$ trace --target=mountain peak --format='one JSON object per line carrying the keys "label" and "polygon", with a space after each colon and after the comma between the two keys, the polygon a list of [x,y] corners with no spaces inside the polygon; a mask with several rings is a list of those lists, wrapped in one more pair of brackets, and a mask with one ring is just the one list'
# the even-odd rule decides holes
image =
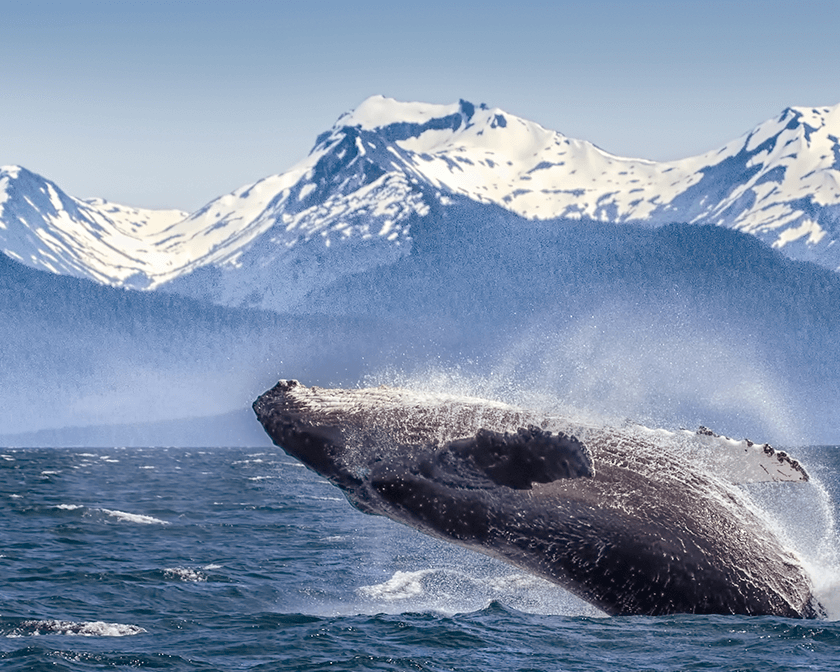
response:
{"label": "mountain peak", "polygon": [[341,116],[330,131],[319,137],[319,142],[353,128],[363,132],[371,132],[390,142],[399,142],[417,138],[431,131],[438,142],[455,134],[463,134],[470,129],[473,136],[480,136],[487,130],[507,127],[508,119],[517,119],[520,124],[544,130],[535,123],[516,118],[497,108],[490,108],[484,103],[477,105],[463,99],[456,103],[446,105],[399,101],[381,96],[374,96],[367,99],[356,109]]}
{"label": "mountain peak", "polygon": [[465,111],[474,109],[473,105],[465,101],[458,104],[433,104],[418,102],[404,102],[378,95],[367,98],[353,110],[342,115],[337,121],[334,128],[358,126],[361,130],[373,130],[380,129],[397,124],[408,124],[422,126],[434,120],[449,118],[457,115],[470,116],[465,115]]}
{"label": "mountain peak", "polygon": [[2,166],[0,170],[0,252],[32,267],[64,275],[89,278],[104,284],[148,287],[148,278],[156,270],[154,254],[150,254],[156,240],[172,237],[168,232],[174,224],[183,219],[187,213],[175,210],[150,210],[125,206],[98,199],[80,199],[68,195],[50,180],[19,166]]}
{"label": "mountain peak", "polygon": [[17,177],[21,171],[25,169],[18,165],[4,165],[0,167],[0,176],[7,176],[13,179]]}
{"label": "mountain peak", "polygon": [[[775,123],[791,130],[798,128],[803,128],[809,133],[823,129],[835,135],[840,134],[840,104],[832,106],[811,107],[793,106],[785,108]],[[775,122],[765,122],[761,127]]]}

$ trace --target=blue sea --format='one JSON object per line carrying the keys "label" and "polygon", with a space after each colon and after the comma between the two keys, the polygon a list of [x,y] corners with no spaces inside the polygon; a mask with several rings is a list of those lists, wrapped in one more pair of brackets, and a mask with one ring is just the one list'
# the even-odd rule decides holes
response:
{"label": "blue sea", "polygon": [[[388,520],[362,514],[351,507],[338,490],[277,449],[110,448],[106,449],[0,449],[0,669],[80,671],[143,668],[162,670],[416,670],[420,671],[699,670],[840,670],[840,623],[832,620],[802,621],[779,618],[727,616],[607,617],[557,587],[493,560],[431,539]],[[753,488],[755,497],[814,566],[813,573],[828,602],[836,601],[835,523],[840,497],[840,447],[791,450],[817,476],[810,485],[772,484]]]}

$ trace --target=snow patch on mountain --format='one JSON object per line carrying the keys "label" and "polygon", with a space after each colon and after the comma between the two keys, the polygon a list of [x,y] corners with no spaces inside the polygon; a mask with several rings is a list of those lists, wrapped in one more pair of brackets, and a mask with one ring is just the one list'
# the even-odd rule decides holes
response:
{"label": "snow patch on mountain", "polygon": [[398,124],[423,125],[437,119],[448,118],[461,113],[461,105],[457,104],[443,105],[418,102],[403,102],[377,95],[369,97],[353,110],[340,116],[333,128],[350,127],[358,127],[363,130],[373,130]]}

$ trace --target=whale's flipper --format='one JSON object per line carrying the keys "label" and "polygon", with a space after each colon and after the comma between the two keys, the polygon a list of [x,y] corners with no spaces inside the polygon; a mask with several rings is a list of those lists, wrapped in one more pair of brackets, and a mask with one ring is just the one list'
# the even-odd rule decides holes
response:
{"label": "whale's flipper", "polygon": [[639,437],[640,441],[661,445],[666,449],[679,449],[711,473],[731,483],[739,485],[760,482],[809,482],[809,474],[802,464],[783,451],[775,449],[766,443],[760,444],[747,439],[738,440],[717,434],[704,426],[695,431],[684,430],[674,431],[648,428],[627,420],[622,431]]}
{"label": "whale's flipper", "polygon": [[738,484],[758,482],[807,482],[809,478],[808,474],[801,464],[783,451],[776,450],[768,444],[757,444],[748,439],[736,440],[718,435],[704,427],[700,427],[693,437],[698,444],[714,451],[710,456],[712,463],[708,465],[711,470]]}
{"label": "whale's flipper", "polygon": [[534,426],[520,428],[513,434],[480,429],[475,436],[449,442],[438,455],[439,460],[465,464],[486,476],[492,483],[516,489],[530,489],[533,483],[548,483],[561,479],[591,477],[593,473],[592,458],[587,448],[574,437],[561,433],[554,434]]}

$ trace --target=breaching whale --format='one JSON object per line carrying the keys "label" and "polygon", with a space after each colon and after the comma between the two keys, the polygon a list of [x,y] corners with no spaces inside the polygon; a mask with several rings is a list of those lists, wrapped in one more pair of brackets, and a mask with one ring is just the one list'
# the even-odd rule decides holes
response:
{"label": "breaching whale", "polygon": [[365,513],[384,515],[428,534],[502,559],[558,584],[609,614],[734,614],[816,617],[822,614],[801,561],[787,550],[733,481],[779,480],[803,481],[809,478],[801,465],[782,452],[746,441],[735,442],[706,432],[658,432],[637,426],[593,427],[484,399],[415,392],[398,388],[324,389],[284,380],[254,401],[254,412],[275,444],[342,489],[351,503]]}

